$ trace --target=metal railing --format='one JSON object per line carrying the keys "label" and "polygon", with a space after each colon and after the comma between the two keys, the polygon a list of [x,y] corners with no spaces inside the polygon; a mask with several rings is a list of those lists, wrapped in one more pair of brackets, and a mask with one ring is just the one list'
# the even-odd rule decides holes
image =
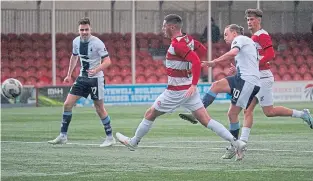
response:
{"label": "metal railing", "polygon": [[[69,32],[77,32],[77,23],[80,18],[86,16],[90,17],[92,25],[93,32],[103,33],[118,32],[124,33],[131,32],[131,10],[116,10],[114,13],[114,19],[111,18],[111,10],[56,10],[56,32],[68,33]],[[2,22],[1,31],[3,33],[51,33],[51,10],[26,10],[2,9],[1,24]],[[162,20],[159,18],[170,13],[176,13],[182,16],[184,21],[184,25],[183,30],[189,33],[202,33],[207,23],[207,11],[201,11],[194,12],[190,11],[163,11],[163,15],[160,16],[160,11],[136,10],[136,32],[153,32],[158,33],[161,29]],[[298,12],[296,17],[293,11],[264,11],[263,25],[269,32],[273,33],[282,32],[280,33],[293,32],[309,32],[311,28],[311,24],[313,15],[312,11],[304,11]],[[244,12],[235,10],[231,11],[231,15],[226,9],[221,11],[212,13],[212,17],[214,17],[221,30],[228,24],[233,23],[239,24],[245,27],[246,23],[244,19]]]}

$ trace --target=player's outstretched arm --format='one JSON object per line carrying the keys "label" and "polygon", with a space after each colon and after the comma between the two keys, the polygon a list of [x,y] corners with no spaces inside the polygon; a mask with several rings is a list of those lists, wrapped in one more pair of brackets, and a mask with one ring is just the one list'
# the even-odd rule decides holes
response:
{"label": "player's outstretched arm", "polygon": [[216,63],[228,60],[232,60],[239,52],[239,49],[236,47],[233,48],[229,51],[223,55],[218,58],[211,61],[206,62],[202,62],[202,66],[206,66],[213,67]]}

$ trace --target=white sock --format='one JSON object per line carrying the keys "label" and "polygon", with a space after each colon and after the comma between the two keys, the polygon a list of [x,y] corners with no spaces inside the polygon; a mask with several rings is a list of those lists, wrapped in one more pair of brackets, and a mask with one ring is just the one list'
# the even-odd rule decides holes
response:
{"label": "white sock", "polygon": [[137,129],[133,138],[131,138],[131,144],[133,145],[137,145],[139,143],[143,136],[147,134],[152,126],[153,122],[154,121],[150,121],[144,118],[137,128]]}
{"label": "white sock", "polygon": [[217,135],[226,140],[232,142],[234,139],[233,135],[229,132],[229,130],[225,128],[222,124],[212,119],[208,122],[207,128],[209,128],[217,134]]}
{"label": "white sock", "polygon": [[301,118],[303,115],[303,111],[300,111],[293,109],[292,117],[299,118]]}
{"label": "white sock", "polygon": [[250,134],[251,128],[245,127],[243,127],[242,130],[240,138],[240,140],[247,142],[248,142],[248,139]]}

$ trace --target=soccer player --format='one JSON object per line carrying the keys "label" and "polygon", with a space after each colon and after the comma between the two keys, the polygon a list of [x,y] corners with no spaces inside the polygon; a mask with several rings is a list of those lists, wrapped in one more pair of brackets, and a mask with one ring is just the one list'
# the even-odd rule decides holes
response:
{"label": "soccer player", "polygon": [[98,38],[92,35],[91,36],[91,31],[90,20],[87,18],[83,18],[78,22],[79,26],[78,29],[80,36],[76,37],[73,41],[73,49],[67,76],[65,77],[64,82],[71,82],[71,76],[74,69],[77,63],[78,58],[80,58],[81,67],[80,74],[71,88],[69,93],[64,104],[64,108],[63,117],[61,125],[60,135],[53,140],[47,142],[53,144],[65,144],[67,141],[67,133],[69,125],[71,121],[72,115],[72,109],[77,100],[84,96],[86,98],[90,95],[97,113],[100,118],[105,130],[106,136],[106,140],[99,146],[102,147],[110,146],[115,144],[115,140],[112,134],[112,129],[110,123],[110,117],[104,107],[104,87],[105,83],[103,71],[111,64],[111,60],[103,42]]}
{"label": "soccer player", "polygon": [[[256,43],[259,55],[259,65],[261,86],[256,98],[252,100],[251,104],[247,110],[244,110],[244,121],[240,139],[248,143],[248,139],[253,122],[253,111],[257,103],[260,102],[260,104],[264,113],[267,117],[284,116],[294,117],[301,118],[312,128],[313,120],[308,109],[304,109],[303,111],[293,110],[280,106],[273,106],[273,95],[272,88],[274,80],[272,72],[270,70],[270,62],[275,56],[271,38],[267,32],[261,28],[261,19],[263,15],[262,11],[257,9],[249,9],[245,11],[246,16],[245,17],[248,23],[248,27],[252,34],[252,40]],[[226,153],[221,158],[228,159],[232,159],[235,155],[234,148],[231,146],[226,149]],[[230,128],[235,137],[238,138],[239,130],[240,126],[239,122],[234,124],[230,124]],[[197,123],[197,120],[188,114],[180,114],[181,117],[193,123],[193,124]],[[231,73],[234,73],[236,70],[233,65],[230,69]],[[204,103],[205,106],[210,104]]]}
{"label": "soccer player", "polygon": [[[302,118],[313,130],[313,119],[308,109],[304,109],[300,111],[294,109],[290,109],[282,106],[274,106],[273,95],[273,88],[274,78],[272,73],[270,69],[270,62],[275,56],[271,38],[268,33],[261,26],[261,21],[263,14],[262,10],[256,9],[247,9],[245,12],[245,17],[247,21],[248,27],[252,34],[252,40],[256,43],[259,55],[259,67],[260,73],[261,87],[259,92],[256,97],[252,100],[251,104],[248,109],[244,111],[244,119],[243,126],[241,134],[240,139],[246,142],[248,142],[250,131],[253,124],[253,113],[255,106],[259,103],[262,108],[264,114],[268,117],[275,117],[282,116],[289,117]],[[227,159],[231,159],[235,154],[233,147],[229,147],[226,152],[223,158]],[[235,70],[233,67],[231,70]]]}
{"label": "soccer player", "polygon": [[[228,116],[230,123],[230,131],[234,137],[238,137],[239,131],[238,116],[242,109],[247,109],[255,95],[259,92],[260,88],[260,76],[259,71],[258,55],[255,43],[249,37],[243,36],[243,27],[239,26],[235,24],[233,24],[226,27],[224,31],[224,39],[227,44],[231,44],[231,50],[218,58],[212,61],[202,63],[205,65],[212,67],[218,62],[231,60],[235,58],[236,69],[237,73],[233,76],[227,77],[213,83],[209,91],[204,95],[203,102],[206,107],[212,103],[216,97],[218,93],[228,93],[232,96],[231,101],[230,107],[228,112]],[[241,158],[237,156],[236,160],[241,160],[245,154],[241,154]]]}
{"label": "soccer player", "polygon": [[[155,119],[160,116],[166,113],[172,112],[180,106],[184,107],[191,111],[195,117],[199,120],[202,125],[214,131],[218,135],[231,143],[235,146],[238,155],[241,155],[245,148],[245,143],[240,140],[236,140],[228,130],[223,125],[211,118],[208,114],[201,101],[199,93],[197,89],[197,84],[200,76],[201,68],[201,62],[196,52],[201,49],[205,52],[205,48],[198,42],[194,40],[191,36],[182,34],[181,30],[182,26],[182,19],[180,16],[173,14],[165,16],[162,29],[166,37],[171,38],[172,42],[167,52],[166,59],[166,63],[168,79],[168,85],[166,90],[156,99],[154,103],[146,112],[142,121],[139,125],[133,137],[131,138],[127,137],[120,133],[116,133],[116,137],[118,140],[132,151],[134,151],[144,135],[146,135],[152,126]],[[192,65],[191,72],[190,69],[191,64]]]}

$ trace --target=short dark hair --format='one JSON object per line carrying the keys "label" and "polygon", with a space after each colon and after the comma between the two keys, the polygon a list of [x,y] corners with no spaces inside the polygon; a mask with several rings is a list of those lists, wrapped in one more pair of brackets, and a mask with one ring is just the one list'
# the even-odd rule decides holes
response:
{"label": "short dark hair", "polygon": [[227,26],[224,28],[229,28],[231,32],[235,31],[239,34],[243,35],[244,33],[244,28],[243,27],[236,24],[232,24]]}
{"label": "short dark hair", "polygon": [[257,17],[262,18],[263,14],[263,12],[259,9],[247,9],[245,12],[245,19],[248,17],[253,16]]}
{"label": "short dark hair", "polygon": [[78,25],[86,25],[86,24],[90,25],[90,21],[88,17],[83,17],[85,18],[82,18],[79,20]]}
{"label": "short dark hair", "polygon": [[168,15],[167,15],[164,19],[166,23],[178,25],[180,27],[182,27],[183,24],[182,19],[179,15],[175,14],[170,14]]}

